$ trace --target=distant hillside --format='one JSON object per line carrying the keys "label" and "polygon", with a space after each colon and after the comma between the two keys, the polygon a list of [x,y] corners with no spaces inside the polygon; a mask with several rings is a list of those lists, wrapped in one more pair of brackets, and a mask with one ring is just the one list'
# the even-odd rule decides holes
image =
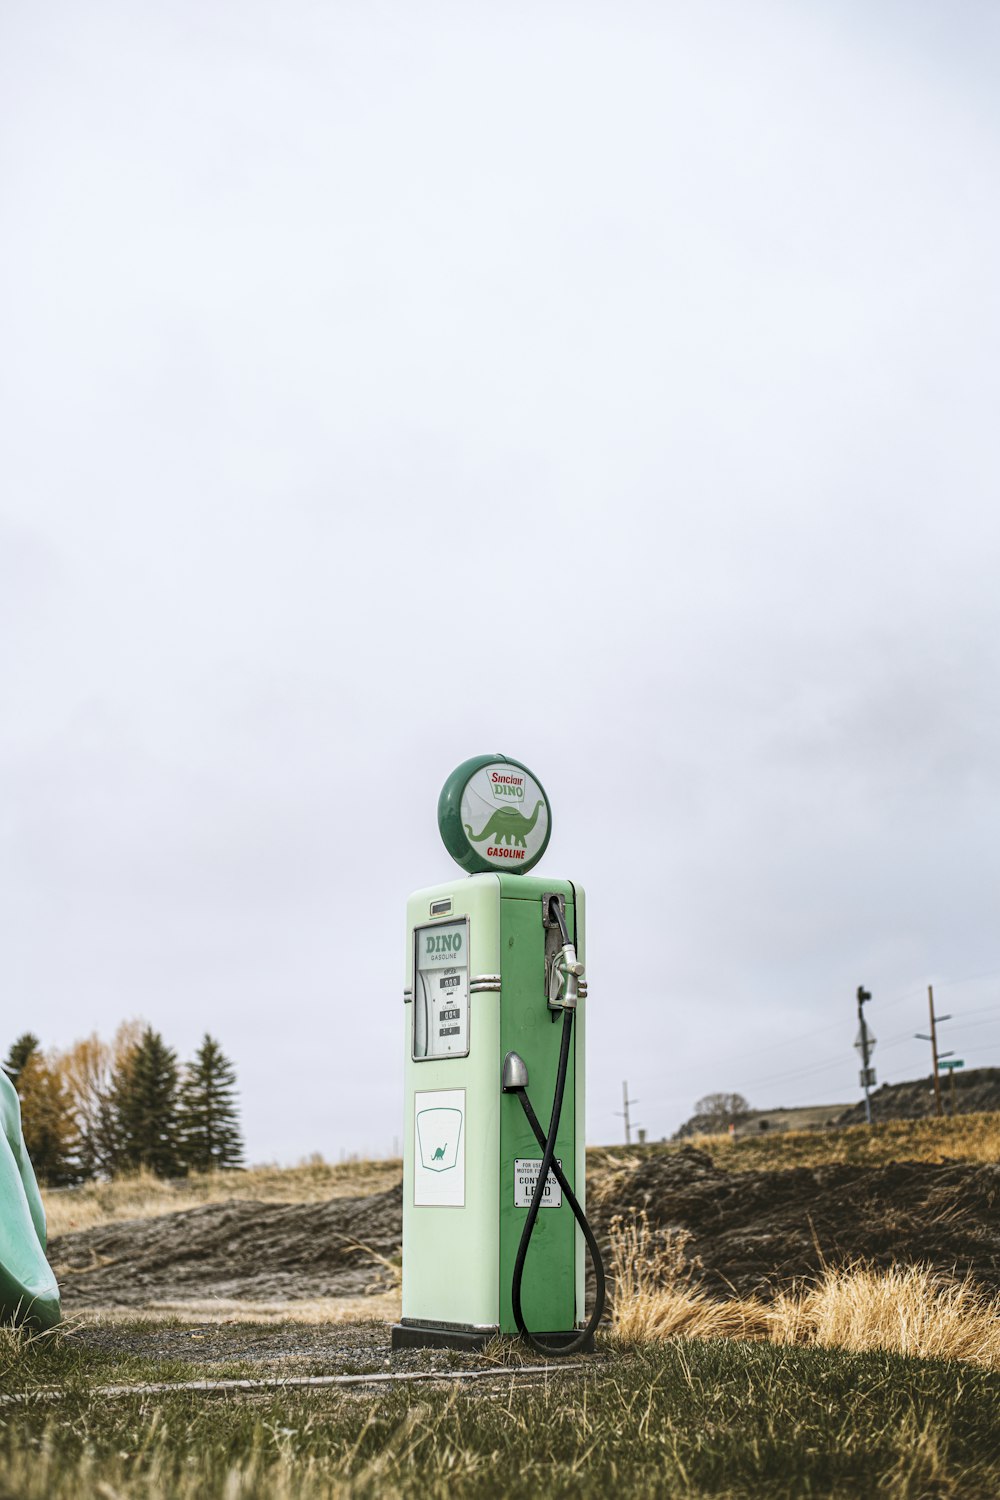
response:
{"label": "distant hillside", "polygon": [[[767,1131],[801,1130],[840,1123],[841,1117],[851,1108],[846,1103],[793,1108],[778,1108],[766,1110],[753,1110],[736,1121],[735,1134],[738,1138]],[[673,1138],[679,1140],[717,1133],[720,1127],[712,1118],[697,1113],[679,1128]]]}
{"label": "distant hillside", "polygon": [[[772,1131],[778,1132],[862,1124],[866,1121],[863,1097],[855,1105],[839,1104],[751,1111],[736,1122],[735,1134],[737,1139]],[[956,1071],[954,1082],[942,1071],[941,1086],[945,1114],[1000,1112],[1000,1067]],[[933,1116],[935,1112],[933,1077],[929,1076],[896,1084],[884,1084],[872,1093],[872,1108],[875,1121],[918,1119]],[[719,1125],[706,1116],[694,1115],[677,1130],[673,1140],[682,1140],[718,1132]]]}
{"label": "distant hillside", "polygon": [[[943,1104],[946,1113],[962,1114],[1000,1110],[1000,1068],[956,1070],[953,1089],[952,1080],[942,1074],[941,1083]],[[929,1075],[924,1078],[896,1084],[885,1084],[872,1093],[872,1108],[875,1119],[917,1119],[933,1115],[935,1111],[933,1076]],[[845,1112],[836,1123],[842,1125],[863,1123],[865,1119],[864,1103],[863,1099]]]}

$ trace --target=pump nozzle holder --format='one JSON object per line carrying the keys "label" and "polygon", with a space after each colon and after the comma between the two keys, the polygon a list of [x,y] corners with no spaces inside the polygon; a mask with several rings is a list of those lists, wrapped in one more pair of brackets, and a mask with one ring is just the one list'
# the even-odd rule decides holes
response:
{"label": "pump nozzle holder", "polygon": [[527,1067],[522,1057],[513,1050],[506,1054],[502,1072],[502,1091],[506,1093],[523,1091],[527,1088],[529,1080]]}

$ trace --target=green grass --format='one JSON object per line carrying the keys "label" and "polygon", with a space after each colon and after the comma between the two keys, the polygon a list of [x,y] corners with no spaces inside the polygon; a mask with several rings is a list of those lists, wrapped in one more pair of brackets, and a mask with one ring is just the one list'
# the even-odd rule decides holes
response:
{"label": "green grass", "polygon": [[[142,1361],[85,1361],[63,1340],[51,1339],[22,1350],[3,1372],[2,1386],[25,1391],[57,1383],[66,1393],[60,1402],[0,1408],[0,1500],[69,1500],[93,1495],[105,1500],[304,1500],[391,1495],[401,1500],[560,1496],[775,1496],[993,1497],[1000,1492],[1000,1453],[996,1439],[1000,1380],[995,1374],[954,1363],[727,1341],[675,1342],[636,1348],[608,1344],[584,1375],[568,1373],[529,1389],[502,1374],[491,1388],[408,1384],[383,1389],[270,1392],[240,1397],[183,1394],[104,1401],[86,1388],[101,1381],[165,1377],[162,1363],[142,1369]],[[185,1364],[183,1376],[222,1373]]]}

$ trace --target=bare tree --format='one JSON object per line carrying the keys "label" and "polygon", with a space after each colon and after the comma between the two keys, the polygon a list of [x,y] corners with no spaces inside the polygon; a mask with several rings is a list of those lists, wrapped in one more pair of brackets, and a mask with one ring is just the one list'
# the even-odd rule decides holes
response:
{"label": "bare tree", "polygon": [[126,1065],[138,1046],[143,1032],[143,1024],[136,1019],[120,1024],[110,1044],[103,1041],[96,1033],[75,1043],[54,1059],[69,1095],[79,1134],[78,1155],[82,1177],[111,1177],[118,1168],[121,1148],[113,1092],[114,1079]]}
{"label": "bare tree", "polygon": [[751,1104],[741,1093],[716,1092],[704,1096],[695,1103],[693,1112],[704,1130],[723,1130],[747,1117],[751,1111]]}

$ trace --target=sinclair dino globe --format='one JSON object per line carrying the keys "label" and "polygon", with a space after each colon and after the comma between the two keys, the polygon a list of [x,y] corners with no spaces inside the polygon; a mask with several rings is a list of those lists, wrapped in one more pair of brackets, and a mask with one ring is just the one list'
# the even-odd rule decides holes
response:
{"label": "sinclair dino globe", "polygon": [[460,866],[471,874],[502,870],[514,873],[526,873],[543,857],[551,834],[551,809],[543,787],[527,767],[503,755],[473,757],[458,767],[447,779],[438,802],[438,827],[447,850]]}

